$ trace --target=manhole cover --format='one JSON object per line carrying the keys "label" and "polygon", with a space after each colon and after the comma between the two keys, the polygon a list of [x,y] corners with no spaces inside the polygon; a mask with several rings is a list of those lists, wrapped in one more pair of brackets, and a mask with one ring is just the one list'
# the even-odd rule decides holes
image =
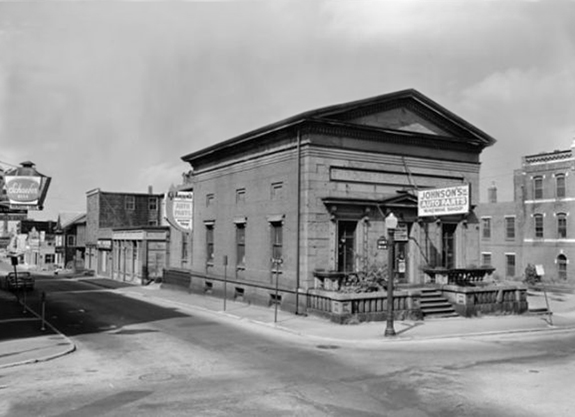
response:
{"label": "manhole cover", "polygon": [[152,373],[143,375],[139,377],[140,380],[145,381],[150,381],[154,382],[163,381],[169,380],[173,378],[173,375],[168,373],[164,373],[158,372],[160,373]]}
{"label": "manhole cover", "polygon": [[330,350],[339,349],[339,346],[335,345],[318,345],[317,348],[319,349],[323,349]]}

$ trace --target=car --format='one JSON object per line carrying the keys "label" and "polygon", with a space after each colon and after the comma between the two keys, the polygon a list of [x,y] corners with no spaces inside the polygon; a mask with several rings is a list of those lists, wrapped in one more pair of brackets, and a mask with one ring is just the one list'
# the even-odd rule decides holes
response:
{"label": "car", "polygon": [[17,274],[13,272],[8,273],[5,278],[5,285],[4,287],[8,290],[18,290],[16,289],[32,290],[34,289],[35,281],[34,277],[29,273],[31,272],[23,271],[21,272],[17,272]]}

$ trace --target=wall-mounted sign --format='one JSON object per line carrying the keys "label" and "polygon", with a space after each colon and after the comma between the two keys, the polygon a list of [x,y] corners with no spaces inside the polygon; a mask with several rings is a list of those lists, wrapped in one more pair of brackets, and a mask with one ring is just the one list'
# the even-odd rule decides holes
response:
{"label": "wall-mounted sign", "polygon": [[111,250],[112,248],[112,240],[110,239],[98,239],[97,244],[98,249],[107,250]]}
{"label": "wall-mounted sign", "polygon": [[5,173],[4,180],[4,185],[10,209],[24,209],[41,210],[51,181],[51,178],[41,174],[35,169],[32,162],[22,162],[21,167],[10,170]]}
{"label": "wall-mounted sign", "polygon": [[466,184],[458,186],[436,189],[422,190],[418,191],[418,217],[433,216],[451,215],[458,214],[465,214],[469,213],[470,201],[469,184]]}
{"label": "wall-mounted sign", "polygon": [[388,248],[388,242],[385,236],[381,236],[377,241],[377,249],[380,250],[387,250]]}
{"label": "wall-mounted sign", "polygon": [[166,196],[166,216],[169,223],[178,229],[183,232],[191,232],[193,224],[192,220],[193,216],[193,191],[182,191],[170,190]]}

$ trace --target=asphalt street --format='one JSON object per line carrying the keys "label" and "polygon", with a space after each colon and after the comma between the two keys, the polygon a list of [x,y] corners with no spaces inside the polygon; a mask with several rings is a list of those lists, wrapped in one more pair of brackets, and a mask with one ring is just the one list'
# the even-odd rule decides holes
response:
{"label": "asphalt street", "polygon": [[0,376],[0,412],[10,416],[125,416],[188,415],[211,416],[294,416],[511,416],[568,415],[574,404],[566,390],[573,371],[574,337],[570,332],[550,335],[514,335],[393,344],[372,349],[361,349],[333,344],[321,344],[273,329],[206,313],[196,309],[126,297],[117,289],[106,287],[123,285],[106,281],[105,288],[95,280],[74,280],[44,277],[38,279],[38,294],[45,291],[49,302],[48,316],[52,323],[73,339],[78,349],[73,353],[51,361],[1,370]]}

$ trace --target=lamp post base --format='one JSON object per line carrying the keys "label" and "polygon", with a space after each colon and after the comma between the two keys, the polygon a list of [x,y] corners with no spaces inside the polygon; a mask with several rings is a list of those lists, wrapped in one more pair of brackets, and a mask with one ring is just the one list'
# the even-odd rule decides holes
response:
{"label": "lamp post base", "polygon": [[386,328],[385,331],[384,336],[388,337],[391,336],[396,336],[396,332],[395,332],[394,328]]}

